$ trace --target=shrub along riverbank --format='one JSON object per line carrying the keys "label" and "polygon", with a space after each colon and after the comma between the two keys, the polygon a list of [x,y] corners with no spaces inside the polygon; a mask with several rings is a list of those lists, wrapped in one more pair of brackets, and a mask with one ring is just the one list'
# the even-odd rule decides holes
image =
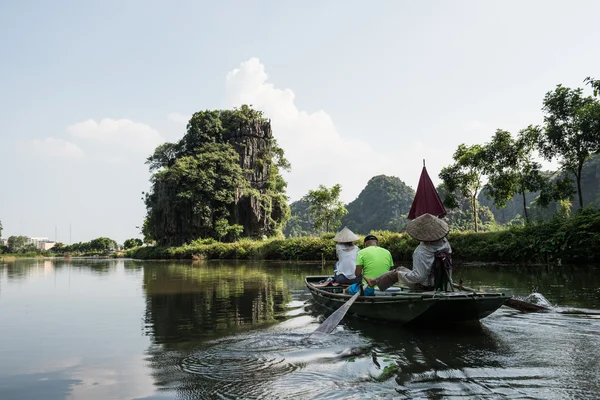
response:
{"label": "shrub along riverbank", "polygon": [[[579,264],[600,263],[600,210],[584,209],[568,218],[556,218],[547,222],[532,223],[525,226],[514,226],[501,231],[476,233],[472,232],[449,233],[448,238],[452,247],[455,261],[461,262],[476,261],[521,263],[544,262],[560,262],[568,264]],[[238,259],[261,260],[308,261],[335,260],[335,248],[331,233],[320,237],[306,237],[277,240],[243,240],[232,243],[222,243],[211,240],[200,240],[178,247],[137,247],[126,252],[124,256],[139,259]],[[373,232],[380,239],[380,245],[390,251],[395,261],[410,261],[417,242],[404,233],[382,232]],[[358,247],[362,247],[362,238]]]}
{"label": "shrub along riverbank", "polygon": [[0,253],[0,259],[5,260],[9,259],[24,258],[39,258],[52,257],[55,255],[48,251],[45,251],[41,252],[37,252],[15,253]]}

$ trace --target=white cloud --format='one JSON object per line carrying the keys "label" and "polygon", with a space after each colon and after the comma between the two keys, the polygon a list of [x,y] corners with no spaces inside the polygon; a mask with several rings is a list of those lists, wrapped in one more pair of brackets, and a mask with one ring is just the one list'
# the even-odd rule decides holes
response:
{"label": "white cloud", "polygon": [[138,152],[146,154],[153,152],[157,145],[164,141],[159,132],[147,125],[126,119],[116,119],[105,118],[98,122],[92,119],[70,125],[66,131],[74,138],[88,141],[95,144],[102,144],[109,145],[115,150],[120,150]]}
{"label": "white cloud", "polygon": [[191,116],[182,114],[180,113],[174,112],[168,114],[168,118],[172,121],[180,124],[187,125]]}
{"label": "white cloud", "polygon": [[264,112],[267,117],[271,119],[274,135],[292,166],[291,172],[285,175],[288,185],[288,194],[292,200],[296,200],[320,184],[328,186],[338,183],[342,185],[342,197],[344,201],[352,201],[373,175],[385,173],[390,174],[392,160],[385,155],[376,154],[373,148],[367,141],[344,138],[337,130],[330,116],[323,110],[311,113],[298,109],[294,102],[295,94],[291,89],[280,89],[267,82],[267,76],[264,65],[256,58],[251,58],[227,74],[227,94],[230,105],[238,107],[242,104],[250,104],[255,108]]}
{"label": "white cloud", "polygon": [[66,140],[49,137],[42,140],[33,140],[29,143],[33,146],[33,150],[37,153],[46,156],[58,158],[63,158],[80,159],[84,157],[84,151],[76,144]]}

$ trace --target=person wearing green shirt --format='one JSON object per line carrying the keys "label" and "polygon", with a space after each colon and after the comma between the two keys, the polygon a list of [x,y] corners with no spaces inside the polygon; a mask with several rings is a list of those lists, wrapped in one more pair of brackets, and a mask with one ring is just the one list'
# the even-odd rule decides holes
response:
{"label": "person wearing green shirt", "polygon": [[[376,278],[383,274],[388,272],[394,265],[391,253],[386,249],[379,247],[377,238],[373,235],[367,235],[364,240],[364,248],[358,252],[356,262],[355,273],[356,277],[362,277],[364,282],[367,283],[364,278]],[[360,282],[349,286],[348,293],[352,295],[357,293],[361,287]],[[364,290],[364,296],[374,296],[374,287],[369,287]]]}

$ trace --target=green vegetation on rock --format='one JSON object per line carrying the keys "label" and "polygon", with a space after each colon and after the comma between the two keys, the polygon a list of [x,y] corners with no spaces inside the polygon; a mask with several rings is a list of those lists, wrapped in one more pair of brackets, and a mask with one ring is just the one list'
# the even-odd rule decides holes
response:
{"label": "green vegetation on rock", "polygon": [[415,194],[414,190],[397,177],[383,175],[379,175],[370,179],[357,198],[346,206],[348,213],[342,220],[342,225],[346,226],[354,232],[366,234],[374,230],[386,230],[398,232],[402,232],[408,221],[406,217],[410,209]]}
{"label": "green vegetation on rock", "polygon": [[270,121],[263,117],[262,113],[244,105],[240,109],[201,111],[194,114],[187,125],[187,132],[179,142],[162,144],[147,160],[153,174],[151,191],[145,194],[147,215],[143,230],[146,238],[154,240],[161,245],[180,245],[201,238],[217,238],[223,240],[234,240],[241,235],[248,237],[274,236],[278,233],[289,216],[289,208],[285,194],[286,184],[279,172],[280,168],[289,169],[289,164],[272,135]]}
{"label": "green vegetation on rock", "polygon": [[290,217],[283,232],[286,237],[295,237],[310,236],[315,235],[313,218],[310,209],[309,203],[303,199],[301,199],[290,204]]}

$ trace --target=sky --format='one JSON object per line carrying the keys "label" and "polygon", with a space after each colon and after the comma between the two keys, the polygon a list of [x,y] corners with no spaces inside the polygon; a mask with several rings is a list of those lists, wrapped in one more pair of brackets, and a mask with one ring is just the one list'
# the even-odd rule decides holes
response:
{"label": "sky", "polygon": [[2,236],[18,235],[39,236],[70,243],[106,236],[119,241],[138,236],[146,212],[141,193],[150,187],[146,157],[162,142],[179,140],[184,134],[187,120],[195,111],[251,104],[271,118],[273,133],[293,166],[286,177],[290,202],[321,185],[342,184],[342,201],[353,201],[373,175],[383,174],[396,176],[415,188],[425,159],[433,183],[438,184],[440,170],[452,162],[452,155],[458,144],[486,143],[498,128],[516,133],[529,125],[542,123],[542,98],[558,84],[588,89],[583,81],[587,76],[600,77],[600,53],[598,49],[600,2],[593,0],[565,1],[383,1],[375,2],[340,0],[274,1],[170,1],[138,0],[116,1],[0,1],[0,220],[4,228]]}

